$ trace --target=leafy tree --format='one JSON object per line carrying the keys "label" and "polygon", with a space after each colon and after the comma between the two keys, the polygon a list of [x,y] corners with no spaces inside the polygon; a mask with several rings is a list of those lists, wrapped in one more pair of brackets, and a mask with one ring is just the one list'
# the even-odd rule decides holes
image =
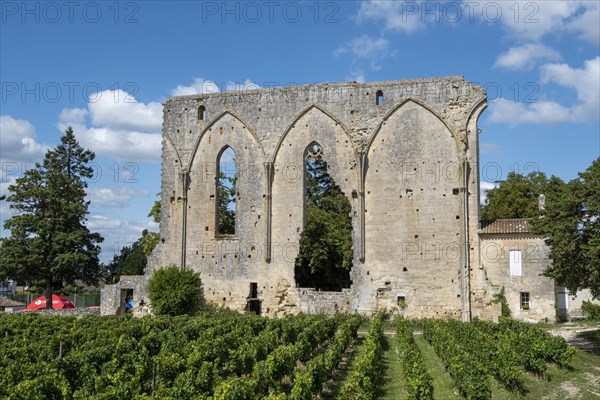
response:
{"label": "leafy tree", "polygon": [[558,285],[564,286],[572,292],[585,288],[589,289],[595,297],[600,296],[600,158],[597,158],[585,172],[579,173],[579,178],[564,184],[558,179],[551,180],[542,217],[534,220],[534,230],[541,234],[547,235],[546,243],[550,248],[552,263],[545,272],[546,275],[555,278]]}
{"label": "leafy tree", "polygon": [[[150,232],[144,229],[142,236],[139,240],[140,244],[140,248],[146,257],[150,256],[151,253],[158,243],[160,234],[157,232]],[[159,200],[156,200],[153,205],[151,210],[147,216],[153,218],[154,223],[160,223],[161,217],[161,204]]]}
{"label": "leafy tree", "polygon": [[235,209],[230,207],[231,204],[235,205],[236,199],[236,182],[235,178],[230,177],[221,172],[217,181],[218,203],[217,208],[218,206],[218,234],[231,235],[235,234]]}
{"label": "leafy tree", "polygon": [[54,288],[61,288],[66,284],[74,284],[74,280],[80,280],[88,284],[95,284],[100,276],[98,256],[100,251],[98,244],[104,240],[99,234],[90,232],[86,225],[89,202],[85,200],[87,184],[85,180],[93,177],[93,169],[87,164],[95,158],[94,153],[81,147],[75,138],[73,130],[69,127],[61,138],[61,144],[46,153],[43,164],[38,163],[8,188],[10,193],[7,199],[17,213],[5,222],[4,228],[11,231],[11,235],[3,239],[0,254],[0,279],[10,278],[22,281],[44,281],[47,301],[47,307],[51,308],[51,296]]}
{"label": "leafy tree", "polygon": [[152,310],[156,315],[168,315],[173,316],[193,313],[199,306],[201,298],[201,284],[200,275],[190,269],[181,269],[176,266],[169,266],[156,270],[150,278],[147,287]]}
{"label": "leafy tree", "polygon": [[299,285],[325,290],[339,290],[350,285],[349,271],[352,267],[352,244],[351,205],[344,194],[327,171],[327,163],[319,157],[315,158],[308,157],[306,165],[305,218],[305,225],[300,238],[300,250],[295,262],[295,277]]}
{"label": "leafy tree", "polygon": [[130,246],[125,246],[121,249],[120,253],[115,255],[110,263],[107,267],[108,273],[108,277],[111,282],[116,283],[121,275],[142,275],[147,262],[147,257],[143,249],[142,244],[145,237],[150,234],[147,230],[144,230],[140,239],[139,239]]}
{"label": "leafy tree", "polygon": [[510,218],[532,218],[538,216],[538,198],[540,194],[546,195],[545,191],[548,184],[548,180],[543,172],[533,172],[525,176],[515,172],[510,172],[505,180],[498,187],[488,190],[487,192],[485,205],[481,208],[481,219],[488,220]]}

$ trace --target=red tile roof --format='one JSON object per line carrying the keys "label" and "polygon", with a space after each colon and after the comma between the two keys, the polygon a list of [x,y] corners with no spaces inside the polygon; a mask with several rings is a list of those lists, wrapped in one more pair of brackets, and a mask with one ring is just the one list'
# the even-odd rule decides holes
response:
{"label": "red tile roof", "polygon": [[498,219],[496,220],[484,220],[480,221],[480,226],[479,233],[486,234],[499,234],[522,233],[531,233],[531,225],[528,219]]}
{"label": "red tile roof", "polygon": [[10,307],[25,306],[26,304],[10,299],[2,297],[0,297],[0,307]]}

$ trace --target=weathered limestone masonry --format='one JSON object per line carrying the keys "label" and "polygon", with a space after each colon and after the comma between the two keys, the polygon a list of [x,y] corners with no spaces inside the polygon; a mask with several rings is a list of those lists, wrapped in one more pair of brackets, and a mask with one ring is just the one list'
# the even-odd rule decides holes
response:
{"label": "weathered limestone masonry", "polygon": [[[200,271],[206,301],[240,310],[245,310],[255,282],[263,314],[278,316],[288,313],[343,310],[370,314],[380,309],[396,310],[409,317],[431,317],[469,320],[472,314],[489,319],[499,311],[490,303],[492,292],[479,263],[478,215],[479,211],[478,119],[486,106],[486,92],[458,76],[438,78],[368,83],[336,83],[173,97],[164,103],[162,182],[160,241],[142,278],[127,277],[130,286],[135,285],[134,298],[136,309],[141,300],[148,304],[142,285],[155,269],[171,263]],[[304,164],[308,146],[318,142],[330,172],[352,205],[353,247],[352,287],[339,293],[326,293],[295,287],[294,262],[303,225]],[[234,151],[237,168],[236,237],[220,237],[216,232],[216,179],[220,155],[228,146]],[[103,313],[114,313],[117,303],[114,299],[122,285],[107,286],[106,296],[114,301],[103,301]],[[407,308],[398,311],[398,300],[403,300]]]}
{"label": "weathered limestone masonry", "polygon": [[529,220],[523,219],[506,219],[493,221],[481,221],[479,234],[481,250],[481,266],[492,285],[493,293],[499,293],[504,286],[505,294],[513,318],[529,322],[537,322],[545,320],[553,321],[556,315],[555,304],[555,287],[553,279],[543,276],[543,271],[550,265],[549,250],[542,236],[532,233]]}

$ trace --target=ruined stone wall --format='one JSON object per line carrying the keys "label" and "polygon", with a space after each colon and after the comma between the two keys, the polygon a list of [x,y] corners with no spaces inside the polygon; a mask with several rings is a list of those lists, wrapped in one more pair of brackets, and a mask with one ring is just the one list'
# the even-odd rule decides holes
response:
{"label": "ruined stone wall", "polygon": [[150,302],[146,290],[147,279],[150,275],[138,276],[128,276],[122,275],[118,283],[104,286],[101,293],[101,311],[102,315],[117,315],[124,312],[123,308],[126,300],[123,295],[123,290],[133,290],[134,315],[141,316],[151,313],[149,308]]}
{"label": "ruined stone wall", "polygon": [[[479,198],[478,136],[477,119],[487,104],[485,92],[459,77],[438,78],[370,83],[337,83],[174,97],[164,103],[162,184],[160,240],[145,272],[148,277],[154,269],[168,264],[185,265],[200,272],[207,301],[243,311],[253,282],[257,283],[262,312],[271,315],[330,308],[327,303],[365,314],[396,307],[398,296],[405,296],[407,316],[469,319],[471,294],[485,300],[490,296],[489,284],[480,277],[477,230]],[[304,161],[308,145],[318,143],[331,173],[351,204],[354,261],[351,290],[332,295],[295,288],[294,265],[304,218]],[[235,152],[237,168],[237,199],[236,236],[220,237],[216,232],[216,184],[219,154],[228,146]]]}

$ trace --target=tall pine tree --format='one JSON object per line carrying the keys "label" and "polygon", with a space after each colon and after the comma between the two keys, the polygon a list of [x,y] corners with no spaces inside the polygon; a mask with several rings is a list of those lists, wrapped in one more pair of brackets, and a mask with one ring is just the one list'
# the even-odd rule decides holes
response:
{"label": "tall pine tree", "polygon": [[8,278],[20,281],[44,281],[47,308],[51,308],[51,297],[53,290],[79,280],[89,284],[96,283],[101,273],[99,258],[100,249],[98,245],[104,240],[99,234],[90,232],[86,225],[89,202],[85,200],[87,184],[85,180],[93,177],[93,169],[88,165],[95,157],[94,153],[81,147],[75,138],[73,130],[69,127],[61,138],[61,144],[54,149],[47,152],[42,164],[36,163],[35,168],[27,171],[8,188],[10,193],[7,199],[16,214],[5,222],[4,228],[11,231],[11,235],[3,239],[0,251],[0,278]]}

